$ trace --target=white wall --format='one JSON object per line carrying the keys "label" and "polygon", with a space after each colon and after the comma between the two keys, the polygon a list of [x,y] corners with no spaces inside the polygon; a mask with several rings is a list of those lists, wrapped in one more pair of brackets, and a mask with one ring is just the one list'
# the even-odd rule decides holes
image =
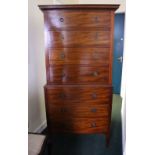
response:
{"label": "white wall", "polygon": [[50,0],[44,0],[40,1],[36,0],[29,0],[29,7],[28,9],[29,13],[28,18],[29,16],[29,23],[28,28],[29,26],[28,32],[29,38],[28,36],[29,49],[28,53],[29,57],[28,64],[28,79],[29,77],[28,86],[28,110],[29,132],[39,131],[41,127],[46,125],[46,121],[44,95],[43,86],[44,86],[46,82],[45,71],[45,66],[44,45],[44,41],[43,20],[43,16],[42,12],[38,9],[38,4],[49,4],[53,2]]}
{"label": "white wall", "polygon": [[125,0],[53,0],[53,4],[121,4],[119,8],[116,12],[125,12]]}
{"label": "white wall", "polygon": [[[120,94],[122,98],[122,107],[121,111],[122,121],[122,136],[123,150],[123,152],[124,150],[123,155],[125,155],[126,139],[126,74],[127,76],[126,71],[127,68],[126,63],[126,54],[125,50],[126,36],[126,26],[124,29],[124,44],[123,59],[122,72],[121,87],[121,92]],[[126,25],[126,20],[124,25],[125,27]]]}

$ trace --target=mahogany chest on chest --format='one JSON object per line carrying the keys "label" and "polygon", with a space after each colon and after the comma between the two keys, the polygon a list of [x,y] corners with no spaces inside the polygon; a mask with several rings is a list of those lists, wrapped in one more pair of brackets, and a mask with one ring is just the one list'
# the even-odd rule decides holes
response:
{"label": "mahogany chest on chest", "polygon": [[79,133],[83,134],[92,133],[102,133],[106,134],[107,142],[109,141],[111,116],[112,102],[112,66],[113,40],[114,13],[118,6],[119,5],[43,5],[39,8],[43,11],[44,17],[45,47],[46,69],[47,84],[44,88],[45,92],[45,96],[47,120],[48,129],[50,133],[56,132],[71,133]]}

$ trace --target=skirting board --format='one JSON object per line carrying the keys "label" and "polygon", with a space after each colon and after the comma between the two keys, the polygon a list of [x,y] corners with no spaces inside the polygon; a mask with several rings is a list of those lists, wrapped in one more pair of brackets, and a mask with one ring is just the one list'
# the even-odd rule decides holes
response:
{"label": "skirting board", "polygon": [[47,123],[46,120],[34,130],[34,133],[40,133],[47,127]]}

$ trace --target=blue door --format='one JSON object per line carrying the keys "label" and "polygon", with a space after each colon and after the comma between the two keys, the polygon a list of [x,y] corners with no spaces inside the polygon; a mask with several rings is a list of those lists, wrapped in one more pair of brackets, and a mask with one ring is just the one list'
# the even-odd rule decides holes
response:
{"label": "blue door", "polygon": [[122,71],[123,54],[124,42],[124,20],[125,16],[124,13],[118,13],[120,14],[115,14],[114,32],[114,43],[113,60],[113,64],[112,79],[113,89],[113,93],[118,94],[120,94],[121,81]]}

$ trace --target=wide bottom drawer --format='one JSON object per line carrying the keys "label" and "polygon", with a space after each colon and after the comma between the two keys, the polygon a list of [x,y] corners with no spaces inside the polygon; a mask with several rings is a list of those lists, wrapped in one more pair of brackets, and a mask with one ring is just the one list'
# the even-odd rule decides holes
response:
{"label": "wide bottom drawer", "polygon": [[104,133],[108,132],[109,126],[109,122],[108,117],[104,117],[102,118],[77,118],[63,119],[50,119],[50,124],[48,125],[49,129],[50,132],[59,133],[59,132],[70,133],[79,133],[83,134],[92,133]]}

